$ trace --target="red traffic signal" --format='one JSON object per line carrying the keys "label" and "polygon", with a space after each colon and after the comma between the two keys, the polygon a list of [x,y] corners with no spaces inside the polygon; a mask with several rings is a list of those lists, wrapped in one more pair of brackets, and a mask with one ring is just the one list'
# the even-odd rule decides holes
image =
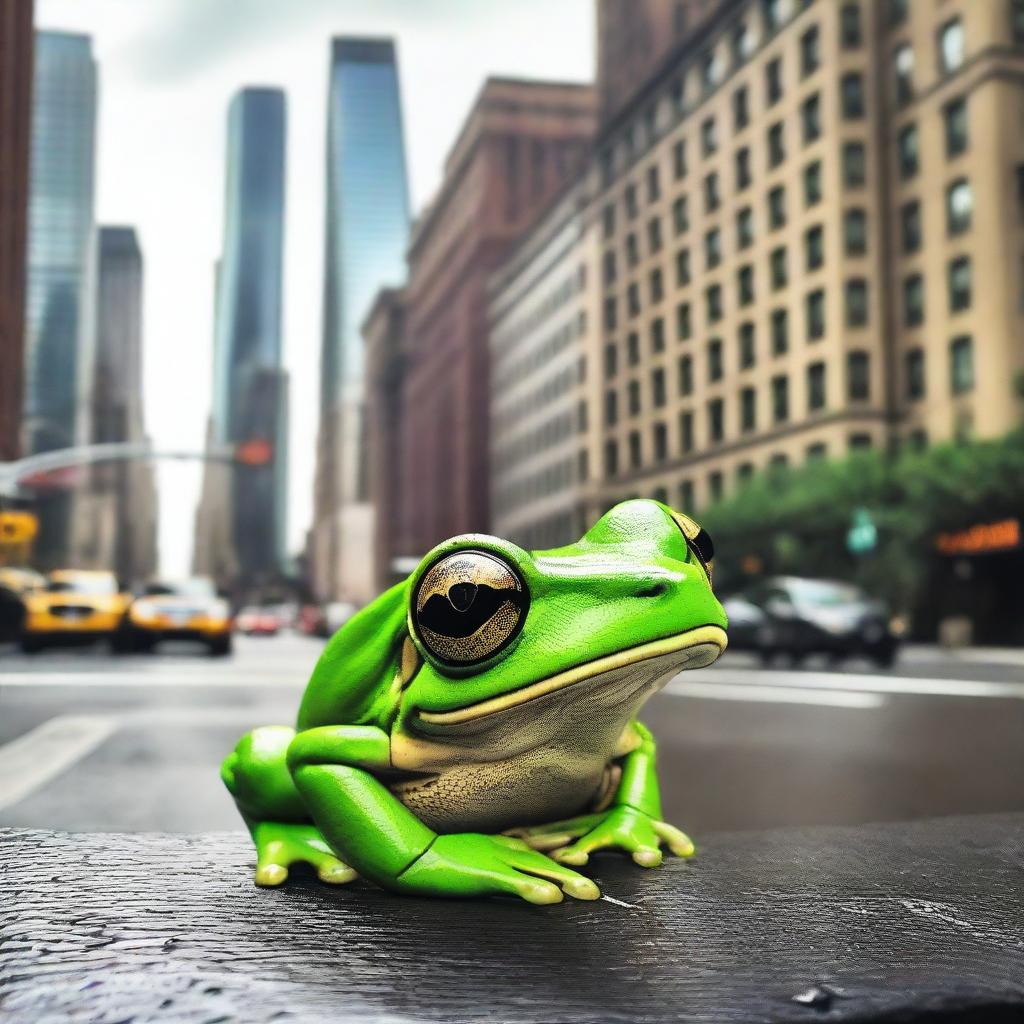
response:
{"label": "red traffic signal", "polygon": [[273,447],[271,443],[263,439],[251,439],[237,444],[235,451],[235,461],[245,465],[256,467],[269,465],[273,458]]}

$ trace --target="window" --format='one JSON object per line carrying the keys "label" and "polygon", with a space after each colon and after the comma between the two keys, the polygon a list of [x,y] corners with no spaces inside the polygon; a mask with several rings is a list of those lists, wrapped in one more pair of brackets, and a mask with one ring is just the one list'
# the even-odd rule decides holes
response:
{"label": "window", "polygon": [[773,311],[771,317],[772,354],[776,356],[784,354],[788,351],[788,311],[782,307]]}
{"label": "window", "polygon": [[769,219],[769,225],[772,230],[783,227],[786,222],[785,197],[784,186],[777,186],[770,191],[768,195]]}
{"label": "window", "polygon": [[721,80],[724,71],[723,63],[714,51],[710,51],[703,57],[701,68],[701,78],[703,87],[707,92],[716,87]]}
{"label": "window", "polygon": [[742,389],[740,398],[741,412],[741,431],[745,433],[752,431],[756,429],[756,391],[752,386]]}
{"label": "window", "polygon": [[904,252],[909,254],[917,251],[921,248],[922,235],[920,205],[919,201],[915,200],[902,205],[900,214],[902,242]]}
{"label": "window", "polygon": [[741,130],[749,124],[750,117],[749,110],[748,91],[745,86],[739,88],[733,93],[732,100],[732,105],[734,125],[734,129],[737,131]]}
{"label": "window", "polygon": [[816,204],[822,199],[821,164],[819,160],[805,166],[803,173],[804,196],[805,204],[808,208]]}
{"label": "window", "polygon": [[651,324],[651,348],[654,353],[659,353],[665,350],[665,336],[664,321],[662,317],[656,317]]}
{"label": "window", "polygon": [[913,96],[913,85],[914,55],[910,44],[904,43],[895,49],[893,55],[893,67],[896,101],[901,104],[909,102]]}
{"label": "window", "polygon": [[717,227],[705,233],[705,261],[707,269],[712,269],[718,266],[721,261],[721,244],[720,231]]}
{"label": "window", "polygon": [[752,266],[748,265],[739,268],[737,274],[737,286],[739,302],[740,307],[748,305],[754,301],[754,271]]}
{"label": "window", "polygon": [[847,372],[848,396],[851,401],[867,401],[870,397],[870,362],[869,353],[862,351],[851,351],[847,357]]}
{"label": "window", "polygon": [[789,399],[788,378],[782,374],[772,378],[771,384],[773,421],[777,424],[787,422],[789,415]]}
{"label": "window", "polygon": [[817,140],[820,136],[821,132],[820,105],[820,96],[816,93],[803,102],[801,109],[803,140],[805,145]]}
{"label": "window", "polygon": [[754,50],[756,42],[750,27],[746,21],[741,21],[734,29],[732,35],[732,52],[734,63],[739,64],[746,60]]}
{"label": "window", "polygon": [[845,287],[845,313],[846,325],[850,327],[859,327],[866,326],[868,319],[868,288],[866,280],[858,278],[847,281]]}
{"label": "window", "polygon": [[648,223],[647,231],[648,237],[648,245],[650,253],[656,253],[660,251],[662,244],[661,222],[659,218],[652,218]]}
{"label": "window", "polygon": [[705,177],[704,184],[705,212],[712,212],[717,210],[720,204],[720,197],[718,185],[718,176],[716,172],[712,172]]}
{"label": "window", "polygon": [[916,124],[909,124],[898,133],[897,144],[899,171],[902,180],[907,180],[917,174],[919,167],[919,151],[918,132]]}
{"label": "window", "polygon": [[808,229],[805,234],[805,245],[806,267],[809,272],[818,269],[824,264],[824,245],[823,228],[820,224]]}
{"label": "window", "polygon": [[965,179],[959,179],[950,185],[947,191],[947,228],[950,235],[960,234],[970,229],[973,209],[973,193],[970,183]]}
{"label": "window", "polygon": [[666,396],[665,377],[664,370],[660,368],[656,368],[651,374],[652,396],[652,402],[655,408],[659,408],[664,406],[666,401]]}
{"label": "window", "polygon": [[617,324],[617,304],[614,296],[605,297],[604,304],[604,316],[603,314],[604,325],[607,330],[614,330]]}
{"label": "window", "polygon": [[629,434],[628,440],[629,446],[630,464],[632,469],[639,469],[642,464],[642,449],[641,438],[639,432],[634,431]]}
{"label": "window", "polygon": [[773,290],[778,290],[784,288],[788,281],[787,252],[783,245],[772,250],[770,257],[770,277]]}
{"label": "window", "polygon": [[1024,0],[1010,0],[1011,31],[1013,43],[1018,46],[1024,44]]}
{"label": "window", "polygon": [[964,62],[964,37],[963,26],[960,18],[954,18],[943,25],[940,32],[939,42],[940,65],[943,72],[948,73],[957,70]]}
{"label": "window", "polygon": [[847,256],[861,256],[867,253],[867,219],[865,211],[859,208],[853,208],[845,211],[843,220],[844,236],[844,251]]}
{"label": "window", "polygon": [[806,462],[810,464],[820,462],[825,460],[827,456],[827,445],[821,441],[807,446],[806,451]]}
{"label": "window", "polygon": [[708,477],[709,497],[709,503],[715,503],[721,501],[724,494],[724,478],[722,472],[717,470],[711,472]]}
{"label": "window", "polygon": [[960,256],[949,262],[948,271],[949,308],[951,312],[959,312],[970,308],[972,299],[972,270],[970,257]]}
{"label": "window", "polygon": [[766,89],[767,105],[771,105],[778,101],[782,95],[782,76],[781,59],[775,58],[767,63],[765,70],[766,80]]}
{"label": "window", "polygon": [[743,147],[736,151],[735,158],[736,190],[740,191],[749,186],[751,181],[750,151],[748,147]]}
{"label": "window", "polygon": [[627,262],[630,267],[635,267],[639,260],[639,250],[635,233],[631,232],[626,236],[626,248]]}
{"label": "window", "polygon": [[614,426],[618,420],[618,396],[616,391],[612,390],[608,390],[605,394],[604,411],[604,420],[606,426]]}
{"label": "window", "polygon": [[843,75],[841,82],[841,109],[843,118],[849,120],[858,119],[864,116],[864,99],[863,80],[861,74],[856,72],[851,72]]}
{"label": "window", "polygon": [[724,437],[724,403],[722,398],[716,398],[708,402],[707,410],[708,414],[708,435],[710,443],[720,443]]}
{"label": "window", "polygon": [[773,168],[781,164],[785,158],[784,133],[784,127],[783,122],[778,122],[770,127],[767,134],[768,142],[769,166]]}
{"label": "window", "polygon": [[605,443],[604,454],[604,461],[605,475],[609,477],[615,476],[619,473],[618,456],[618,446],[615,440],[610,440]]}
{"label": "window", "polygon": [[859,47],[862,42],[860,11],[858,3],[845,3],[840,10],[840,44],[843,49],[854,49]]}
{"label": "window", "polygon": [[968,145],[968,126],[966,112],[966,98],[962,97],[947,104],[944,109],[944,122],[946,154],[949,159],[965,152]]}
{"label": "window", "polygon": [[748,247],[753,243],[754,238],[753,215],[751,207],[745,207],[738,211],[736,218],[737,242],[739,249],[744,249]]}
{"label": "window", "polygon": [[864,185],[866,181],[866,151],[863,142],[845,142],[842,148],[842,166],[844,187],[859,187]]}
{"label": "window", "polygon": [[651,165],[647,171],[647,194],[648,202],[652,202],[657,201],[660,197],[660,180],[659,171],[657,165]]}
{"label": "window", "polygon": [[806,305],[807,336],[810,341],[821,339],[825,333],[825,290],[819,289],[808,294],[805,301]]}
{"label": "window", "polygon": [[692,335],[692,326],[691,309],[689,303],[679,303],[676,308],[676,316],[677,336],[679,340],[688,340]]}
{"label": "window", "polygon": [[951,370],[951,388],[954,395],[962,394],[974,389],[973,346],[971,337],[965,335],[955,338],[950,344]]}
{"label": "window", "polygon": [[630,366],[637,366],[640,361],[640,349],[639,336],[637,332],[630,332],[627,338],[627,352],[628,362]]}
{"label": "window", "polygon": [[694,506],[693,497],[693,485],[691,481],[683,481],[679,486],[679,508],[683,510],[693,510]]}
{"label": "window", "polygon": [[657,137],[657,113],[655,104],[651,103],[644,112],[644,124],[646,141],[649,144],[655,141]]}
{"label": "window", "polygon": [[924,286],[922,274],[913,274],[904,279],[903,286],[903,299],[904,325],[910,328],[920,326],[924,321]]}
{"label": "window", "polygon": [[614,234],[615,226],[615,206],[610,203],[605,205],[602,218],[603,234],[605,238],[609,238]]}
{"label": "window", "polygon": [[862,433],[856,433],[849,436],[848,445],[851,452],[871,450],[872,444],[872,440],[870,434]]}
{"label": "window", "polygon": [[709,117],[702,122],[701,129],[702,151],[704,156],[712,155],[718,149],[717,125],[714,117]]}
{"label": "window", "polygon": [[890,27],[894,27],[905,21],[907,16],[909,4],[909,0],[888,0],[888,23]]}
{"label": "window", "polygon": [[679,358],[677,367],[678,371],[678,383],[679,395],[684,397],[692,394],[693,388],[692,358],[688,355],[684,355]]}
{"label": "window", "polygon": [[723,345],[720,339],[715,338],[710,341],[708,345],[708,357],[707,361],[708,373],[708,380],[712,383],[721,379],[724,373],[723,356]]}
{"label": "window", "polygon": [[707,288],[705,293],[706,303],[706,319],[709,324],[715,323],[721,319],[723,314],[721,286],[716,284]]}
{"label": "window", "polygon": [[691,279],[690,258],[690,254],[688,249],[681,249],[676,254],[675,262],[676,272],[676,282],[677,286],[684,286],[690,283]]}
{"label": "window", "polygon": [[631,380],[628,385],[628,411],[631,416],[639,415],[641,411],[641,402],[640,385],[637,380]]}
{"label": "window", "polygon": [[755,343],[755,325],[748,321],[740,324],[739,335],[739,364],[741,369],[746,369],[755,365],[756,358]]}
{"label": "window", "polygon": [[688,453],[692,451],[694,447],[693,413],[689,412],[685,412],[680,415],[680,445],[682,453]]}
{"label": "window", "polygon": [[807,394],[808,410],[812,412],[822,410],[826,403],[826,392],[825,365],[822,361],[808,365],[807,372]]}
{"label": "window", "polygon": [[749,462],[745,462],[738,465],[736,473],[738,487],[744,487],[750,483],[754,475],[755,470],[753,464]]}
{"label": "window", "polygon": [[923,398],[925,394],[925,360],[923,348],[916,348],[907,352],[905,359],[906,375],[906,396],[908,400],[915,401]]}
{"label": "window", "polygon": [[656,462],[663,462],[667,458],[668,452],[668,446],[667,429],[664,423],[655,423],[653,430],[653,436],[654,458]]}
{"label": "window", "polygon": [[765,27],[768,33],[774,32],[781,26],[783,18],[782,9],[782,4],[783,0],[762,0],[762,5]]}
{"label": "window", "polygon": [[802,75],[806,77],[814,73],[820,67],[820,47],[819,30],[817,26],[813,26],[803,33],[800,40],[801,68]]}
{"label": "window", "polygon": [[604,367],[605,377],[609,379],[615,376],[617,372],[618,350],[614,343],[608,343],[604,349]]}
{"label": "window", "polygon": [[626,210],[627,216],[632,219],[637,215],[638,210],[638,206],[636,194],[636,189],[633,184],[629,184],[624,191],[624,203]]}
{"label": "window", "polygon": [[681,234],[688,230],[689,224],[687,196],[680,196],[673,202],[673,223],[676,235]]}
{"label": "window", "polygon": [[674,177],[678,180],[684,178],[687,172],[687,168],[685,144],[685,140],[678,140],[673,147],[673,169]]}
{"label": "window", "polygon": [[603,272],[604,284],[609,285],[615,281],[616,275],[616,257],[614,251],[606,251],[603,256]]}
{"label": "window", "polygon": [[628,286],[627,293],[627,306],[630,317],[634,317],[640,314],[641,306],[639,288],[635,282]]}

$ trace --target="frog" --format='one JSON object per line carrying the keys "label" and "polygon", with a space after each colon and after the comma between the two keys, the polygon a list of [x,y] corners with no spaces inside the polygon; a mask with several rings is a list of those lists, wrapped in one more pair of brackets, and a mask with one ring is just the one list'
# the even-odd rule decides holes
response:
{"label": "frog", "polygon": [[661,865],[665,851],[686,859],[695,849],[687,834],[663,820],[653,733],[636,717],[643,704],[677,673],[713,664],[727,646],[727,617],[712,588],[713,546],[707,532],[690,516],[653,499],[633,498],[611,507],[574,544],[530,553],[510,541],[484,534],[457,535],[430,550],[412,574],[358,611],[326,644],[301,699],[295,727],[261,726],[246,734],[222,763],[221,774],[256,847],[255,884],[278,887],[297,863],[313,869],[323,882],[342,885],[360,876],[394,893],[441,897],[515,897],[539,905],[600,898],[598,885],[582,869],[598,851],[619,850],[644,869]]}

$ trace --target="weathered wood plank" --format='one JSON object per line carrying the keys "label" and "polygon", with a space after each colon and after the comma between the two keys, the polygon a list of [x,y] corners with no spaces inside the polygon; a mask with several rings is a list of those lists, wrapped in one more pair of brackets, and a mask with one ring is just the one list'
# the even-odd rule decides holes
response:
{"label": "weathered wood plank", "polygon": [[706,836],[697,860],[646,872],[612,856],[594,861],[603,892],[616,900],[538,908],[511,901],[445,902],[394,897],[361,883],[333,890],[305,877],[278,891],[257,890],[249,883],[251,852],[245,835],[77,835],[14,830],[0,834],[0,1019],[15,1021],[408,1021],[412,1020],[546,1022],[641,1021],[1018,1021],[1024,1019],[1024,815],[949,819],[911,824]]}

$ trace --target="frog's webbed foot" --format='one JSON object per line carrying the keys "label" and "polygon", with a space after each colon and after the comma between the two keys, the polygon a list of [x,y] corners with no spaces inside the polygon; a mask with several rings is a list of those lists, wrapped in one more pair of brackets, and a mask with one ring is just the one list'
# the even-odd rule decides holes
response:
{"label": "frog's webbed foot", "polygon": [[316,826],[309,824],[262,822],[251,829],[258,856],[254,882],[260,886],[277,886],[286,881],[291,865],[302,862],[312,865],[321,881],[332,884],[344,884],[358,877],[356,871],[336,857]]}
{"label": "frog's webbed foot", "polygon": [[605,811],[538,826],[510,830],[508,834],[518,837],[535,849],[543,851],[560,863],[576,866],[586,865],[591,853],[603,849],[618,848],[630,853],[636,863],[645,867],[656,867],[662,862],[662,843],[676,856],[689,857],[695,852],[693,842],[680,830],[629,806],[617,806]]}

